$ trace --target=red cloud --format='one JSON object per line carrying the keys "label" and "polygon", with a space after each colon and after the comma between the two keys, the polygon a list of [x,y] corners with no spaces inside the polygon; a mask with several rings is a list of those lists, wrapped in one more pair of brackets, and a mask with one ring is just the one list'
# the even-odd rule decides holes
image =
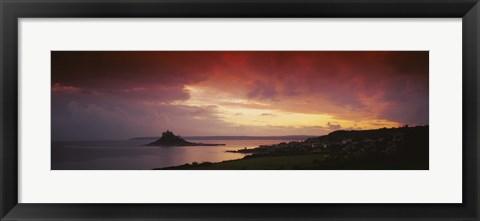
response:
{"label": "red cloud", "polygon": [[[78,102],[82,106],[93,104],[107,108],[120,107],[126,111],[125,116],[156,116],[153,112],[161,112],[164,120],[179,113],[194,115],[202,115],[202,118],[215,118],[215,112],[208,108],[186,113],[175,102],[191,100],[191,94],[185,86],[194,86],[208,89],[218,97],[225,96],[223,100],[211,99],[211,105],[225,105],[260,109],[264,108],[303,113],[326,113],[344,119],[359,119],[371,117],[409,124],[428,124],[428,52],[416,51],[369,52],[365,51],[235,51],[231,52],[199,51],[173,51],[143,52],[109,51],[102,52],[88,51],[53,51],[52,56],[52,111],[59,112],[70,102]],[[229,97],[265,103],[269,106],[262,106],[253,102],[241,103],[229,101]],[[200,130],[202,126],[192,123],[191,131]],[[189,121],[182,121],[186,126]],[[222,128],[219,121],[217,127]]]}

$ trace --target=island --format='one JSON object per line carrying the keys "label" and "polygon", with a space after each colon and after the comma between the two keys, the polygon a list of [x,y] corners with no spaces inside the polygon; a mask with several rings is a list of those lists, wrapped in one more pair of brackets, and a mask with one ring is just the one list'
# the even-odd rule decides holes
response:
{"label": "island", "polygon": [[264,145],[254,148],[245,148],[226,152],[245,154],[242,159],[219,162],[194,162],[181,165],[155,169],[172,170],[287,170],[429,170],[429,126],[419,126],[411,127],[406,126],[395,128],[385,128],[370,130],[343,130],[335,131],[327,135],[311,138],[301,141],[284,142],[272,145]]}
{"label": "island", "polygon": [[165,132],[163,132],[161,137],[155,141],[145,145],[148,146],[225,146],[225,144],[215,144],[195,143],[187,141],[179,136],[176,135],[172,132],[168,130]]}

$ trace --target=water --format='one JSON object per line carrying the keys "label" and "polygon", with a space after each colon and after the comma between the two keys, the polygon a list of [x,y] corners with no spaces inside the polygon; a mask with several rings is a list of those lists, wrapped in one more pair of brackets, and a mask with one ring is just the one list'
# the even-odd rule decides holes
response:
{"label": "water", "polygon": [[141,170],[181,165],[186,163],[210,161],[211,162],[219,162],[223,161],[243,158],[246,154],[225,152],[228,150],[235,150],[245,148],[253,148],[262,145],[274,144],[289,141],[281,140],[195,140],[196,143],[213,143],[226,144],[226,146],[187,146],[173,147],[141,146],[154,140],[124,140],[122,141],[89,141],[67,142],[52,142],[52,170]]}

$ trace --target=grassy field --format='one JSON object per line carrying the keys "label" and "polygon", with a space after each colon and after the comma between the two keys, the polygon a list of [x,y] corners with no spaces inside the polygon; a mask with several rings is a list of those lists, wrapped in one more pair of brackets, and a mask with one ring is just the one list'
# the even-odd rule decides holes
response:
{"label": "grassy field", "polygon": [[189,164],[164,168],[158,168],[165,170],[419,170],[429,169],[428,162],[409,161],[405,161],[401,159],[388,157],[389,158],[365,158],[353,160],[325,160],[325,154],[306,154],[304,155],[274,156],[266,156],[219,162],[220,163],[211,163]]}
{"label": "grassy field", "polygon": [[275,156],[252,158],[236,160],[226,161],[218,163],[205,164],[193,165],[183,165],[175,167],[163,168],[166,169],[177,169],[200,170],[271,170],[308,169],[317,166],[324,158],[324,154],[310,154],[306,155],[280,156]]}
{"label": "grassy field", "polygon": [[[336,131],[324,136],[308,139],[302,142],[294,142],[256,148],[249,150],[251,155],[242,159],[213,163],[209,162],[195,163],[159,169],[182,170],[429,170],[429,133],[428,126],[406,127],[399,128],[358,131]],[[328,143],[328,147],[322,146]]]}

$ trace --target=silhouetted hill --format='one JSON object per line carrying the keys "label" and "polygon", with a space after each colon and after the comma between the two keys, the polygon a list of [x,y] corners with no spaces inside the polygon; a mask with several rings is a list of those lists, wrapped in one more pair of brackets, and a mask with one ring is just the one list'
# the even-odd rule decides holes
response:
{"label": "silhouetted hill", "polygon": [[274,169],[309,169],[332,170],[429,170],[429,126],[417,126],[415,127],[387,128],[373,130],[353,131],[336,131],[324,136],[306,139],[302,142],[284,142],[272,145],[262,145],[256,148],[249,149],[245,148],[229,152],[249,154],[242,159],[213,163],[207,162],[187,164],[175,167],[163,168],[164,169],[216,169],[220,170],[243,169],[263,170]]}
{"label": "silhouetted hill", "polygon": [[[318,136],[304,135],[288,135],[284,136],[187,136],[183,137],[184,139],[189,140],[305,140],[309,138],[317,137]],[[156,137],[136,137],[132,138],[129,139],[133,140],[154,140],[158,138]]]}
{"label": "silhouetted hill", "polygon": [[174,135],[172,131],[167,130],[166,132],[163,132],[161,137],[155,141],[145,145],[150,146],[223,146],[226,144],[213,144],[195,143],[187,141],[179,136]]}

